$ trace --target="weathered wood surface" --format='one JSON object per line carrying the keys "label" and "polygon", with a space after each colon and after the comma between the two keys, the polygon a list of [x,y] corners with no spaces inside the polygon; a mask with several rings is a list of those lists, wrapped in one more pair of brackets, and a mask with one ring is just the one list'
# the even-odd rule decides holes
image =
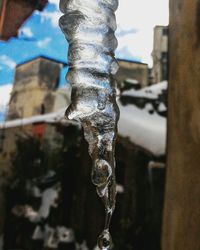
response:
{"label": "weathered wood surface", "polygon": [[170,56],[169,97],[168,100],[169,107],[168,128],[168,137],[167,178],[163,224],[162,250],[200,250],[200,1],[180,0],[170,0],[170,40],[169,38]]}

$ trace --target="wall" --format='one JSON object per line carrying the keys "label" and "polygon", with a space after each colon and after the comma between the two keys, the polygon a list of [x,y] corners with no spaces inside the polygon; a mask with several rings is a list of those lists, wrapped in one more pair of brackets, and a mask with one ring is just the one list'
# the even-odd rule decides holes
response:
{"label": "wall", "polygon": [[57,88],[59,79],[59,73],[62,65],[53,61],[42,58],[38,58],[17,66],[16,70],[14,83],[13,88],[11,95],[9,109],[8,113],[7,120],[24,117],[28,117],[42,113],[42,104],[44,107],[44,113],[52,112],[55,100],[55,93],[54,93]]}
{"label": "wall", "polygon": [[119,83],[129,78],[138,80],[142,88],[148,85],[148,65],[146,64],[135,62],[128,61],[124,60],[118,60],[119,64],[119,69],[116,75],[116,78]]}

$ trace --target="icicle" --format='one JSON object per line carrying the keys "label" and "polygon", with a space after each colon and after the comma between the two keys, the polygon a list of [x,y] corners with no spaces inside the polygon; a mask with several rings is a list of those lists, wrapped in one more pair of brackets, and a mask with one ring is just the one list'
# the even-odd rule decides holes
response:
{"label": "icicle", "polygon": [[115,174],[115,161],[114,157],[117,128],[117,122],[119,118],[119,110],[116,101],[115,87],[116,83],[113,75],[118,71],[118,65],[114,55],[114,51],[117,46],[117,41],[114,34],[116,26],[115,12],[118,6],[118,0],[60,0],[60,9],[64,14],[60,19],[60,26],[69,43],[69,51],[68,55],[69,67],[69,71],[67,77],[72,86],[71,104],[66,112],[66,118],[80,121],[83,127],[85,137],[89,145],[89,153],[93,161],[92,176],[92,182],[96,185],[98,194],[102,199],[105,206],[106,216],[105,227],[98,240],[99,249],[110,249],[111,245],[111,237],[109,231],[110,220],[115,206],[116,187]]}

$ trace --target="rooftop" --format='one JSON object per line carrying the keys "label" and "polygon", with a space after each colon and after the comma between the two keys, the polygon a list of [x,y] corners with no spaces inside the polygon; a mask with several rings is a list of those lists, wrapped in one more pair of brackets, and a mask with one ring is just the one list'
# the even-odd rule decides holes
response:
{"label": "rooftop", "polygon": [[132,60],[127,59],[117,58],[117,61],[119,61],[131,63],[143,65],[149,66],[148,65],[147,63],[143,63],[138,61]]}
{"label": "rooftop", "polygon": [[43,55],[38,55],[38,56],[31,58],[22,62],[16,65],[18,66],[15,67],[18,67],[22,65],[35,60],[39,58],[45,59],[51,61],[61,64],[64,66],[67,66],[68,65],[67,62],[60,60],[56,59]]}

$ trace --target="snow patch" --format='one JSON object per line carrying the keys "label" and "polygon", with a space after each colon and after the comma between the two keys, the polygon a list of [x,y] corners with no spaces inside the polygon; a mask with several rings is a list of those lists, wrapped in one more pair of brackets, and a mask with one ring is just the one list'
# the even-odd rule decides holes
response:
{"label": "snow patch", "polygon": [[120,185],[122,184],[117,184],[116,187],[116,192],[120,194],[124,193],[124,186]]}
{"label": "snow patch", "polygon": [[[24,126],[26,125],[35,123],[40,122],[47,122],[52,123],[56,122],[65,121],[64,115],[65,113],[65,108],[61,109],[56,112],[50,113],[43,115],[34,116],[26,118],[21,119],[17,119],[5,122],[0,123],[0,129],[7,128],[15,127],[20,126]],[[69,122],[72,123],[74,122]]]}
{"label": "snow patch", "polygon": [[[149,114],[152,108],[152,105],[147,104],[144,109],[140,109],[135,106],[131,104],[124,106],[118,101],[119,106],[120,110],[120,118],[118,126],[118,130],[120,135],[129,138],[134,144],[139,146],[145,149],[151,153],[158,156],[165,154],[166,148],[166,118],[162,117],[155,113],[153,114]],[[65,107],[55,112],[43,115],[35,116],[27,118],[14,120],[5,122],[0,124],[0,129],[31,124],[37,122],[45,122],[56,123],[54,122],[72,123],[78,125],[78,123],[64,120]],[[134,90],[127,91],[128,94],[133,93],[137,97],[145,97],[152,98],[156,99],[161,92],[167,89],[167,81],[160,83],[138,91]],[[164,111],[165,107],[164,104],[159,106],[159,111]],[[125,91],[123,95],[127,92]],[[0,90],[0,94],[2,93]]]}
{"label": "snow patch", "polygon": [[24,206],[24,212],[25,210],[24,215],[24,217],[27,218],[32,222],[39,222],[40,220],[40,216],[38,212],[34,210],[33,209],[31,206],[27,205]]}
{"label": "snow patch", "polygon": [[56,236],[56,232],[55,232],[56,230],[54,228],[50,227],[47,225],[45,225],[44,240],[44,246],[45,248],[56,249],[58,248],[58,244],[59,242],[57,237]]}
{"label": "snow patch", "polygon": [[59,240],[59,242],[66,243],[74,242],[75,241],[75,237],[74,232],[71,228],[67,228],[63,226],[58,226],[57,229],[57,233]]}
{"label": "snow patch", "polygon": [[159,112],[165,112],[167,109],[165,105],[163,104],[165,103],[160,103],[158,109]]}
{"label": "snow patch", "polygon": [[150,115],[146,110],[142,110],[133,105],[122,106],[120,102],[118,103],[120,110],[120,119],[118,125],[118,130],[120,135],[128,138],[135,144],[145,149],[153,154],[158,156],[160,155],[164,155],[166,151],[166,119],[160,116],[155,113]]}
{"label": "snow patch", "polygon": [[130,83],[131,84],[135,85],[139,84],[138,80],[130,78],[126,78],[125,81],[126,82]]}
{"label": "snow patch", "polygon": [[143,88],[143,91],[146,92],[151,92],[158,95],[159,94],[161,94],[163,90],[166,90],[168,86],[168,82],[167,81],[163,81],[156,84],[154,84],[150,86]]}
{"label": "snow patch", "polygon": [[163,81],[163,82],[158,83],[151,86],[146,87],[140,90],[131,89],[129,90],[123,91],[122,96],[130,96],[139,98],[156,99],[158,98],[158,95],[163,94],[161,93],[167,89],[167,81]]}
{"label": "snow patch", "polygon": [[[135,144],[145,149],[153,154],[158,156],[165,154],[166,146],[166,118],[162,117],[155,113],[150,115],[146,109],[142,110],[133,105],[123,106],[118,100],[118,104],[120,109],[120,118],[118,126],[118,130],[120,135],[128,138]],[[53,122],[51,123],[58,122],[69,122],[64,119],[65,108],[56,112],[22,119],[17,119],[12,121],[8,121],[0,124],[0,129],[31,124],[37,122]],[[71,122],[69,123],[78,124],[75,122]]]}
{"label": "snow patch", "polygon": [[44,237],[44,231],[42,231],[41,227],[38,225],[37,225],[33,233],[32,238],[34,240],[42,240]]}
{"label": "snow patch", "polygon": [[24,217],[28,219],[29,219],[29,221],[33,223],[37,223],[41,221],[41,219],[44,219],[48,217],[50,213],[50,208],[53,207],[57,207],[57,205],[56,201],[58,198],[59,193],[58,195],[59,190],[55,188],[49,188],[45,190],[44,191],[41,196],[42,196],[42,198],[41,205],[38,211],[36,211],[29,205],[17,205],[12,208],[12,213],[19,217]]}
{"label": "snow patch", "polygon": [[[144,108],[146,111],[150,113],[151,111],[153,114],[154,109],[152,104],[151,103],[147,103]],[[164,105],[164,104],[163,103],[163,105]]]}
{"label": "snow patch", "polygon": [[[32,238],[34,240],[44,240],[44,247],[50,248],[57,249],[59,243],[70,243],[75,241],[74,231],[70,228],[67,228],[63,226],[58,226],[55,228],[50,227],[47,223],[44,228],[43,230],[41,227],[42,226],[37,225],[33,233]],[[84,248],[79,248],[82,249],[84,250]]]}
{"label": "snow patch", "polygon": [[58,197],[58,191],[52,188],[48,188],[50,189],[47,189],[43,192],[42,197],[42,203],[38,213],[39,213],[40,217],[45,218],[47,218],[49,214],[50,210],[51,205],[52,206],[55,207],[58,205],[55,202],[55,201]]}

